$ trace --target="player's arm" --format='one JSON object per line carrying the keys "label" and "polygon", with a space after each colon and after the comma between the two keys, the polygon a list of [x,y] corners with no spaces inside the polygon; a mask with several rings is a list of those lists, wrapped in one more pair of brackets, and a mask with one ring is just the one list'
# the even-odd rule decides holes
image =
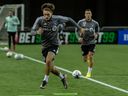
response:
{"label": "player's arm", "polygon": [[4,26],[6,30],[8,25],[7,20],[7,16],[5,19]]}
{"label": "player's arm", "polygon": [[40,24],[40,18],[38,17],[33,25],[32,30],[31,28],[31,33],[32,35],[41,34],[43,33],[43,29]]}
{"label": "player's arm", "polygon": [[19,22],[18,16],[17,18],[16,15],[13,21],[14,26],[15,25],[19,25],[20,24],[20,20]]}
{"label": "player's arm", "polygon": [[78,40],[81,44],[83,40],[83,35],[85,31],[85,30],[86,29],[81,27],[82,25],[81,21],[77,21],[79,22],[77,23],[81,28],[82,29],[77,31],[78,36]]}
{"label": "player's arm", "polygon": [[75,22],[72,18],[68,17],[68,21],[72,23],[80,32],[82,28]]}
{"label": "player's arm", "polygon": [[79,36],[81,38],[82,38],[85,31],[85,30],[86,29],[81,27],[82,25],[81,19],[80,22],[79,20],[77,24],[82,28],[80,29],[82,30],[78,30]]}
{"label": "player's arm", "polygon": [[72,18],[63,16],[59,16],[61,22],[71,22],[77,29],[77,31],[75,33],[78,39],[80,36],[79,32],[80,33],[83,33],[85,30],[78,25]]}
{"label": "player's arm", "polygon": [[95,29],[94,37],[96,40],[99,34],[100,28],[98,23],[97,22]]}
{"label": "player's arm", "polygon": [[78,30],[81,30],[81,28],[72,18],[64,16],[58,16],[59,20],[60,18],[60,23],[62,23],[62,24],[67,22],[71,22],[75,27],[77,27]]}
{"label": "player's arm", "polygon": [[75,22],[72,18],[68,17],[70,22],[74,25],[76,26],[77,30],[75,33],[80,43],[81,41],[82,43],[83,38],[82,40],[83,34],[85,31],[85,29],[81,27],[80,26],[79,24]]}

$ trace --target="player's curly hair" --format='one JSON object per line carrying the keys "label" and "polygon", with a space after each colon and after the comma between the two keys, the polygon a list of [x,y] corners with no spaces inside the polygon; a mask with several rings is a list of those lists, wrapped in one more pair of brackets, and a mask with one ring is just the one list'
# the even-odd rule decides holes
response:
{"label": "player's curly hair", "polygon": [[45,3],[43,4],[42,4],[41,8],[42,12],[44,10],[46,10],[54,12],[55,8],[54,4],[50,3]]}

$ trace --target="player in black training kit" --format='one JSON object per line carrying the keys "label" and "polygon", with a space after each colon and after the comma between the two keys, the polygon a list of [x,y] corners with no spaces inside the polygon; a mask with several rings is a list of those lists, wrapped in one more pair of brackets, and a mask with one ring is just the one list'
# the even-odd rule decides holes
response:
{"label": "player in black training kit", "polygon": [[95,49],[96,44],[96,40],[98,35],[99,30],[99,26],[98,22],[93,19],[92,18],[92,13],[90,9],[86,9],[85,12],[85,18],[80,20],[79,19],[78,25],[83,28],[85,29],[85,31],[81,33],[79,34],[81,34],[81,38],[79,39],[81,42],[81,47],[83,58],[84,61],[87,62],[88,66],[88,71],[86,75],[86,78],[90,78],[91,76],[92,69],[93,65],[93,56]]}
{"label": "player in black training kit", "polygon": [[55,56],[58,52],[59,45],[58,34],[59,28],[57,27],[61,24],[63,24],[69,21],[75,25],[78,29],[81,29],[76,22],[72,19],[71,18],[57,15],[53,15],[53,10],[54,12],[55,6],[53,4],[49,3],[44,3],[41,7],[41,11],[42,9],[43,16],[37,18],[32,28],[31,32],[34,36],[34,34],[39,34],[41,35],[43,39],[42,40],[42,54],[45,58],[46,67],[45,68],[45,75],[43,80],[40,86],[40,88],[45,88],[48,82],[48,80],[50,72],[51,72],[59,77],[60,77],[65,89],[67,89],[67,86],[66,75],[65,75],[60,72],[55,68],[53,63]]}

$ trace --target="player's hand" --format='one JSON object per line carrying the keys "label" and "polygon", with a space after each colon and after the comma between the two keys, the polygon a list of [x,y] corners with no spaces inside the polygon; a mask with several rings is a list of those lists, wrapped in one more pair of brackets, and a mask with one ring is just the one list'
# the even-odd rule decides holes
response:
{"label": "player's hand", "polygon": [[94,39],[97,39],[98,35],[97,33],[94,33]]}
{"label": "player's hand", "polygon": [[43,32],[43,28],[42,27],[38,27],[40,28],[35,32],[38,34],[42,34]]}
{"label": "player's hand", "polygon": [[82,36],[84,34],[85,30],[86,29],[82,28],[80,30],[80,36]]}
{"label": "player's hand", "polygon": [[82,43],[83,42],[83,38],[78,38],[78,42]]}

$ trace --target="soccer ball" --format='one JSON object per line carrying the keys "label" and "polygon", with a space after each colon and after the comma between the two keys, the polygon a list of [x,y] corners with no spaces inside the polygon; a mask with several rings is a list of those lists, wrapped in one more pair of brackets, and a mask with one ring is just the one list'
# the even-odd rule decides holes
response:
{"label": "soccer ball", "polygon": [[11,52],[7,52],[6,55],[8,57],[10,57],[14,54]]}
{"label": "soccer ball", "polygon": [[24,59],[24,55],[22,54],[20,54],[21,59]]}
{"label": "soccer ball", "polygon": [[16,60],[20,60],[24,58],[24,55],[22,54],[15,54],[14,57]]}
{"label": "soccer ball", "polygon": [[8,47],[4,47],[3,51],[4,50],[6,52],[10,49]]}
{"label": "soccer ball", "polygon": [[74,70],[72,74],[73,77],[79,79],[82,74],[81,73],[79,70]]}

